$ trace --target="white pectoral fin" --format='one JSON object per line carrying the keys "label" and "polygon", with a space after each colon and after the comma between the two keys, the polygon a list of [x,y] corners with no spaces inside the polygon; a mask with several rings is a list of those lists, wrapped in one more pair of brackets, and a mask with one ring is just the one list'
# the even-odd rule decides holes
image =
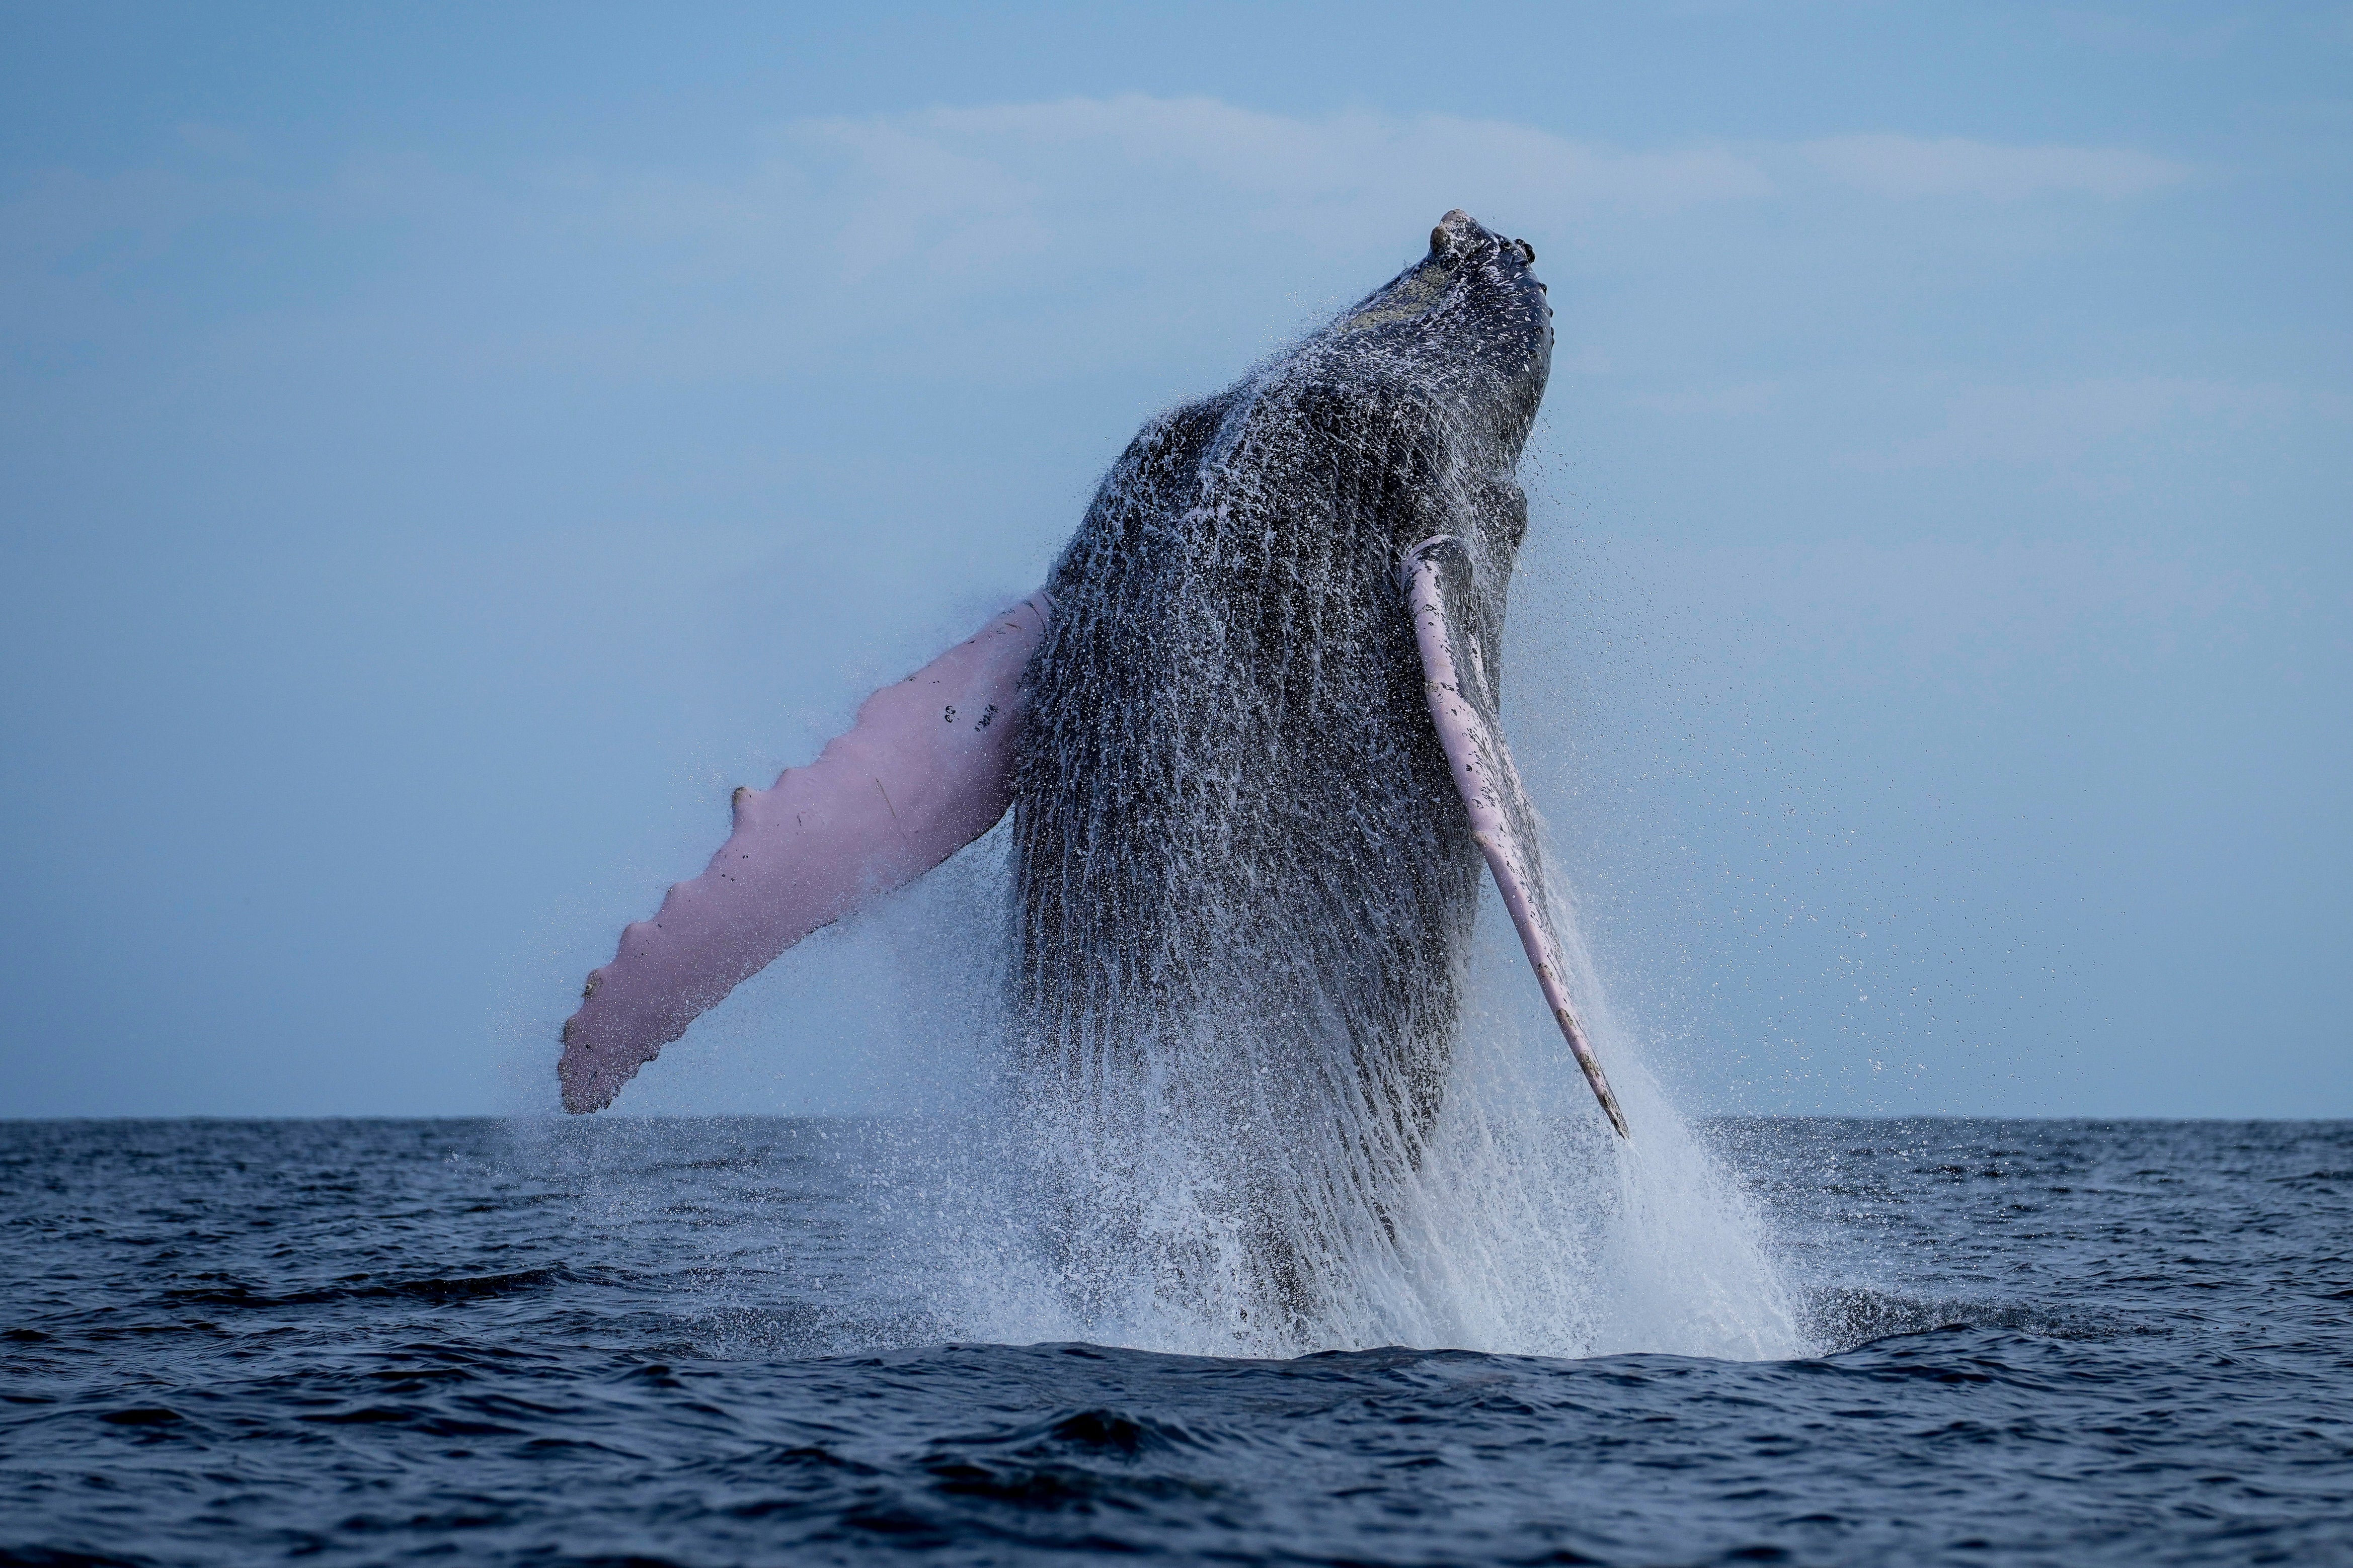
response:
{"label": "white pectoral fin", "polygon": [[1571,1051],[1618,1134],[1629,1136],[1627,1122],[1566,993],[1563,968],[1545,893],[1535,816],[1503,736],[1496,690],[1472,633],[1477,615],[1472,559],[1462,540],[1447,534],[1413,545],[1401,557],[1398,574],[1415,627],[1429,708],[1477,844],[1495,880],[1548,1005]]}
{"label": "white pectoral fin", "polygon": [[924,874],[995,825],[1009,805],[1013,738],[1020,723],[1023,672],[1045,628],[1050,605],[1042,593],[998,615],[975,635],[915,674],[869,697],[850,731],[831,742],[811,765],[786,770],[770,789],[735,791],[733,833],[700,877],[673,886],[654,917],[626,928],[615,960],[590,974],[580,1009],[565,1024],[558,1072],[566,1110],[590,1112],[609,1104],[629,1078],[735,986],[804,937]]}

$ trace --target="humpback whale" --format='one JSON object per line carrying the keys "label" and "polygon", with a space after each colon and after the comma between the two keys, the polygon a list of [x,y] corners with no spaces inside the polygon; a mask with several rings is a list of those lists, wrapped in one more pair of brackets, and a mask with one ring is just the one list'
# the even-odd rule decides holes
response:
{"label": "humpback whale", "polygon": [[1011,1046],[1036,1095],[1076,1107],[1157,1081],[1192,1113],[1304,1138],[1346,1121],[1364,1161],[1414,1163],[1444,1100],[1482,861],[1494,879],[1557,1026],[1617,1133],[1628,1126],[1567,992],[1534,816],[1503,737],[1500,649],[1509,582],[1528,518],[1514,470],[1545,390],[1555,333],[1533,249],[1455,210],[1436,225],[1427,252],[1387,284],[1220,393],[1154,418],[1114,464],[1044,586],[923,669],[868,699],[852,729],[765,790],[736,790],[732,833],[701,876],[672,888],[653,918],[630,925],[564,1027],[559,1075],[567,1110],[598,1110],[702,1012],[803,936],[923,876],[1012,812]]}

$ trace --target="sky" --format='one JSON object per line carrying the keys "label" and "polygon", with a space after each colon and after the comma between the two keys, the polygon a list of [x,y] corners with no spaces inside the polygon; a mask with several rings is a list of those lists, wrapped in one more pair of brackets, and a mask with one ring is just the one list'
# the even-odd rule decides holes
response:
{"label": "sky", "polygon": [[[1618,1015],[1694,1110],[1893,1115],[2353,1116],[2353,1034],[2343,1002],[2353,878],[2353,5],[1715,5],[1623,6],[0,6],[0,1115],[457,1115],[549,1110],[555,1028],[617,935],[724,837],[728,789],[808,759],[858,703],[1036,585],[1110,460],[1153,412],[1212,390],[1413,258],[1451,206],[1533,243],[1559,315],[1552,391],[1525,471],[1534,514],[1507,653],[1510,726]],[[651,1067],[625,1102],[646,1110],[839,1112],[923,1104],[921,994],[992,894],[987,847],[927,890],[797,949]]]}

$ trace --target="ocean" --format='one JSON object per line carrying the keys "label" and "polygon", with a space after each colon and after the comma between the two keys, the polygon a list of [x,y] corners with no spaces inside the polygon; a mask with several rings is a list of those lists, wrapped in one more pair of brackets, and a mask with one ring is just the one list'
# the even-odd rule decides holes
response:
{"label": "ocean", "polygon": [[1041,1563],[1120,1557],[1214,1563],[2353,1563],[2353,1124],[1746,1119],[1700,1127],[1776,1273],[1792,1340],[1765,1354],[1678,1353],[1694,1331],[1660,1306],[1586,1320],[1587,1354],[1514,1354],[1493,1344],[1367,1344],[1295,1354],[1176,1352],[1144,1329],[1098,1343],[1014,1310],[1028,1276],[1009,1265],[994,1282],[951,1187],[955,1168],[908,1158],[934,1131],[881,1121],[603,1119],[585,1124],[457,1121],[0,1122],[6,1237],[0,1378],[0,1562],[46,1564]]}

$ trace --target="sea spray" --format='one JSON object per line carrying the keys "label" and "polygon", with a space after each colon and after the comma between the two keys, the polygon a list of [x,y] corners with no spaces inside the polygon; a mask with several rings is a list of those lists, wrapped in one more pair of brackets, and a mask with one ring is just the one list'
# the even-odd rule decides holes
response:
{"label": "sea spray", "polygon": [[1340,1119],[1377,1114],[1363,1100],[1330,1099],[1335,1121],[1303,1142],[1287,1116],[1197,1116],[1200,1098],[1148,1077],[1125,1096],[1023,1102],[1016,1078],[998,1116],[911,1162],[929,1168],[928,1189],[955,1195],[934,1216],[926,1304],[960,1336],[1012,1342],[1066,1338],[1190,1354],[1278,1356],[1398,1344],[1567,1357],[1636,1351],[1767,1359],[1810,1352],[1758,1217],[1717,1154],[1678,1112],[1607,1001],[1581,942],[1570,944],[1594,1029],[1638,1130],[1630,1142],[1611,1137],[1542,1012],[1528,1004],[1525,971],[1500,907],[1483,910],[1462,1037],[1442,1110],[1416,1162],[1381,1165],[1382,1132]]}

